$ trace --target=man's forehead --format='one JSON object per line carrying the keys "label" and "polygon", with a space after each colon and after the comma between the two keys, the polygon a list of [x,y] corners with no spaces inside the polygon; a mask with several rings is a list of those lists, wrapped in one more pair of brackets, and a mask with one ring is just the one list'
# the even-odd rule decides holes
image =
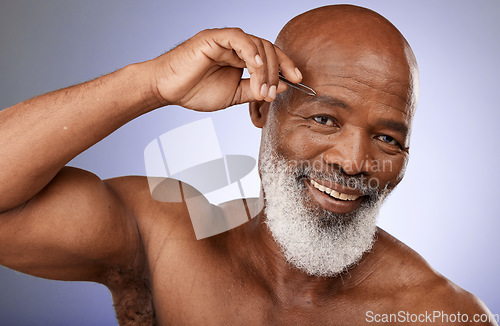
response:
{"label": "man's forehead", "polygon": [[314,9],[296,17],[286,24],[276,39],[276,44],[303,70],[311,66],[343,64],[346,60],[353,65],[369,67],[372,71],[376,69],[384,70],[395,69],[394,65],[404,67],[410,65],[417,65],[411,49],[401,33],[388,21],[377,13],[364,8],[353,6],[339,6],[335,5]]}
{"label": "man's forehead", "polygon": [[298,42],[307,42],[319,38],[335,39],[340,43],[349,44],[354,39],[358,41],[376,43],[380,40],[383,40],[385,44],[380,45],[392,46],[394,42],[399,43],[401,39],[404,39],[399,31],[386,19],[377,13],[368,9],[360,7],[348,5],[332,5],[314,9],[297,16],[290,20],[283,28],[276,39],[276,43],[285,47],[292,46]]}
{"label": "man's forehead", "polygon": [[334,5],[314,9],[296,17],[286,24],[276,40],[277,44],[297,65],[304,77],[302,82],[311,87],[320,95],[338,98],[349,104],[356,100],[373,103],[381,107],[396,109],[408,116],[405,120],[410,120],[414,113],[418,95],[418,71],[413,53],[409,45],[399,31],[387,20],[373,11],[359,7],[347,5]]}

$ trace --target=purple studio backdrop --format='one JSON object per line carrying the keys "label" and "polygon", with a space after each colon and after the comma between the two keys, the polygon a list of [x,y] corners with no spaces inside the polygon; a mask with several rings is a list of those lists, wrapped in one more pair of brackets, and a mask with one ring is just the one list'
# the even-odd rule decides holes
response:
{"label": "purple studio backdrop", "polygon": [[[500,239],[496,232],[500,230],[499,170],[496,165],[500,158],[497,141],[500,137],[500,112],[495,95],[500,88],[498,58],[500,54],[499,21],[500,4],[499,0],[461,1],[438,1],[361,0],[348,2],[373,9],[392,21],[406,37],[415,52],[420,67],[420,98],[412,135],[411,157],[405,178],[382,209],[378,225],[421,254],[434,268],[460,286],[480,297],[495,315],[500,313],[500,266],[497,262]],[[290,18],[312,8],[333,3],[319,0],[303,1],[219,1],[51,0],[3,0],[0,6],[0,108],[5,108],[30,97],[97,77],[132,63],[152,58],[168,50],[203,29],[216,27],[237,26],[250,33],[272,40]],[[169,130],[206,117],[212,118],[223,154],[242,154],[257,158],[260,133],[250,122],[247,106],[243,105],[212,114],[194,113],[178,107],[160,109],[131,122],[73,160],[70,164],[92,171],[102,178],[145,173],[144,150],[149,142]],[[0,267],[0,325],[116,325],[111,297],[105,287],[91,283],[59,282],[39,279]]]}

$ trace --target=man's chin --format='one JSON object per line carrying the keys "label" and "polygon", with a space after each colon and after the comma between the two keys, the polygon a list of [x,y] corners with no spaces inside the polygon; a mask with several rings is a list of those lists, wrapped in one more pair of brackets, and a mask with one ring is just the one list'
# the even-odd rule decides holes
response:
{"label": "man's chin", "polygon": [[301,204],[310,217],[313,217],[312,222],[321,227],[336,227],[340,229],[351,223],[353,219],[360,214],[362,215],[365,208],[373,204],[373,198],[368,195],[358,198],[354,206],[347,210],[331,209],[330,205],[326,205],[322,202],[317,200],[310,194],[310,190],[304,188],[302,192],[303,194]]}
{"label": "man's chin", "polygon": [[297,202],[292,206],[302,206],[302,209],[297,211],[290,206],[290,210],[281,210],[286,205],[278,204],[273,204],[271,199],[271,205],[266,207],[266,222],[273,237],[282,249],[286,259],[289,263],[309,275],[314,276],[330,277],[338,275],[357,263],[364,253],[370,249],[373,243],[376,230],[376,218],[378,210],[376,207],[368,207],[363,205],[351,212],[339,214],[326,210],[321,207],[315,209]]}

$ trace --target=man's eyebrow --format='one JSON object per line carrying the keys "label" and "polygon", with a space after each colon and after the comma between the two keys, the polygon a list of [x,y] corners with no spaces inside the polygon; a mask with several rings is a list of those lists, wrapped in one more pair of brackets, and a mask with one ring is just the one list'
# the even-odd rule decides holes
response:
{"label": "man's eyebrow", "polygon": [[377,121],[377,125],[382,125],[389,128],[401,133],[401,134],[406,135],[408,134],[409,130],[408,126],[407,125],[403,123],[398,121],[392,120],[382,119],[384,120],[379,120]]}
{"label": "man's eyebrow", "polygon": [[333,106],[335,106],[351,111],[351,108],[347,103],[340,99],[332,96],[326,95],[315,95],[317,96],[312,96],[307,98],[305,102],[319,102],[327,104]]}

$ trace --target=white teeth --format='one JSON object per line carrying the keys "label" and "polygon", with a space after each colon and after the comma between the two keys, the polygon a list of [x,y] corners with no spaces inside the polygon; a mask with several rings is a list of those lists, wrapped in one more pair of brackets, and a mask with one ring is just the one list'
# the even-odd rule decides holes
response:
{"label": "white teeth", "polygon": [[340,199],[340,196],[342,194],[334,190],[332,190],[330,195],[335,198]]}
{"label": "white teeth", "polygon": [[310,180],[312,185],[317,189],[329,195],[334,198],[342,200],[346,200],[351,201],[355,200],[361,196],[354,195],[350,195],[342,193],[340,193],[334,190],[319,184],[313,180]]}

